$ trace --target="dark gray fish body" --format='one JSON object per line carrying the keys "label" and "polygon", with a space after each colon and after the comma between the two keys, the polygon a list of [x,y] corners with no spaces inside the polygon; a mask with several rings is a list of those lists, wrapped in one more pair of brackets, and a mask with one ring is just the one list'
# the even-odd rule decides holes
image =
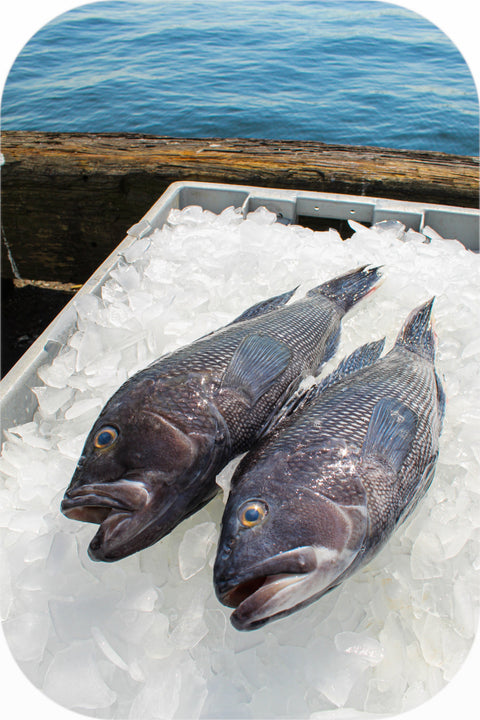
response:
{"label": "dark gray fish body", "polygon": [[178,523],[208,502],[218,490],[214,478],[232,458],[249,448],[261,435],[273,414],[305,376],[316,373],[323,362],[333,355],[338,343],[341,319],[349,308],[372,289],[379,276],[376,269],[360,268],[310,291],[305,298],[286,306],[294,291],[255,305],[229,325],[160,359],[128,380],[108,401],[90,432],[74,475],[62,503],[62,512],[72,519],[99,523],[100,527],[88,550],[93,560],[117,560],[152,544],[170,532]]}
{"label": "dark gray fish body", "polygon": [[392,350],[379,360],[384,341],[367,344],[346,358],[332,374],[300,400],[296,409],[279,423],[276,429],[242,460],[235,473],[225,511],[214,573],[217,596],[224,604],[235,607],[231,622],[239,629],[254,629],[274,618],[288,614],[310,603],[338,584],[377,552],[423,496],[433,477],[444,410],[444,394],[434,368],[434,339],[430,323],[431,300],[409,316]]}

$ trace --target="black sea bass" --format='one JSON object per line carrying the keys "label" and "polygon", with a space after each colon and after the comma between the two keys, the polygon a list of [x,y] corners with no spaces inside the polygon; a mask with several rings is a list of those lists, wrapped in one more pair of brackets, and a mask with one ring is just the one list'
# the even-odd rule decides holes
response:
{"label": "black sea bass", "polygon": [[307,393],[290,416],[283,417],[274,431],[243,459],[234,475],[224,514],[214,573],[217,596],[224,604],[236,608],[231,617],[234,627],[243,630],[253,629],[311,603],[363,565],[382,547],[399,523],[405,519],[424,494],[433,476],[445,406],[444,393],[434,367],[434,337],[430,321],[432,300],[411,313],[390,352],[379,360],[385,340],[367,344],[348,356],[330,376]]}
{"label": "black sea bass", "polygon": [[248,449],[260,436],[279,407],[305,376],[316,373],[323,362],[332,356],[338,344],[341,320],[346,311],[373,288],[379,277],[378,269],[362,267],[311,290],[303,298],[287,306],[294,290],[253,306],[229,325],[161,358],[128,380],[108,401],[89,434],[76,470],[62,503],[61,511],[71,519],[101,524],[89,547],[89,556],[94,560],[115,561],[151,545],[167,534],[180,522],[208,502],[218,490],[215,477],[232,458]]}

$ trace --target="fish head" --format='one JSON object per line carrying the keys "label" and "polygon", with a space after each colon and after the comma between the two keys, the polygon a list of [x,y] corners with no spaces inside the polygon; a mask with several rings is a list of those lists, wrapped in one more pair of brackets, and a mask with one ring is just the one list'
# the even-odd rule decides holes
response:
{"label": "fish head", "polygon": [[[215,493],[215,483],[211,478],[213,457],[215,450],[215,429],[205,415],[205,428],[188,427],[188,415],[184,411],[176,415],[167,401],[172,394],[162,390],[163,407],[157,396],[159,391],[154,382],[142,381],[130,387],[121,388],[105,406],[89,433],[76,469],[61,505],[61,510],[68,518],[98,524],[99,528],[89,546],[89,555],[92,560],[115,561],[147,547],[165,536],[182,520],[207,501]],[[204,487],[212,486],[210,497]]]}
{"label": "fish head", "polygon": [[217,597],[225,605],[235,608],[230,620],[238,630],[251,630],[292,612],[310,603],[338,584],[351,570],[360,554],[367,527],[367,514],[364,491],[359,478],[351,468],[345,470],[345,479],[355,491],[346,492],[344,498],[328,490],[329,479],[341,474],[336,466],[311,463],[312,457],[295,458],[295,454],[277,461],[270,457],[244,468],[241,463],[232,479],[232,489],[226,505],[214,570],[214,580]]}

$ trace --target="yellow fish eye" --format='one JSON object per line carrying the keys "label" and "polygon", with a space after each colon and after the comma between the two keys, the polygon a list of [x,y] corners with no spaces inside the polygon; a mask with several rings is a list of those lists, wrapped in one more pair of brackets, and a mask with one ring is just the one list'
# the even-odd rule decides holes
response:
{"label": "yellow fish eye", "polygon": [[111,446],[116,440],[118,436],[118,431],[114,427],[110,426],[105,426],[99,430],[95,436],[94,440],[94,444],[95,448],[100,449],[104,449]]}
{"label": "yellow fish eye", "polygon": [[242,525],[248,528],[253,527],[261,523],[267,515],[267,506],[263,501],[257,500],[249,501],[242,506],[239,513],[239,518]]}

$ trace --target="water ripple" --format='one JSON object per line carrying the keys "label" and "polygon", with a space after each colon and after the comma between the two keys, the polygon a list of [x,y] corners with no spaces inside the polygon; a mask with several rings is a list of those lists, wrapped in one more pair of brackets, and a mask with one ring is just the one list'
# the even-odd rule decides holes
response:
{"label": "water ripple", "polygon": [[197,2],[193,0],[160,1],[154,0],[91,3],[62,15],[41,29],[19,54],[7,80],[2,103],[3,128],[57,131],[130,131],[182,136],[264,137],[443,151],[471,155],[478,154],[478,102],[474,82],[460,53],[442,32],[418,15],[394,5],[366,0],[298,0],[294,2],[244,0]]}

